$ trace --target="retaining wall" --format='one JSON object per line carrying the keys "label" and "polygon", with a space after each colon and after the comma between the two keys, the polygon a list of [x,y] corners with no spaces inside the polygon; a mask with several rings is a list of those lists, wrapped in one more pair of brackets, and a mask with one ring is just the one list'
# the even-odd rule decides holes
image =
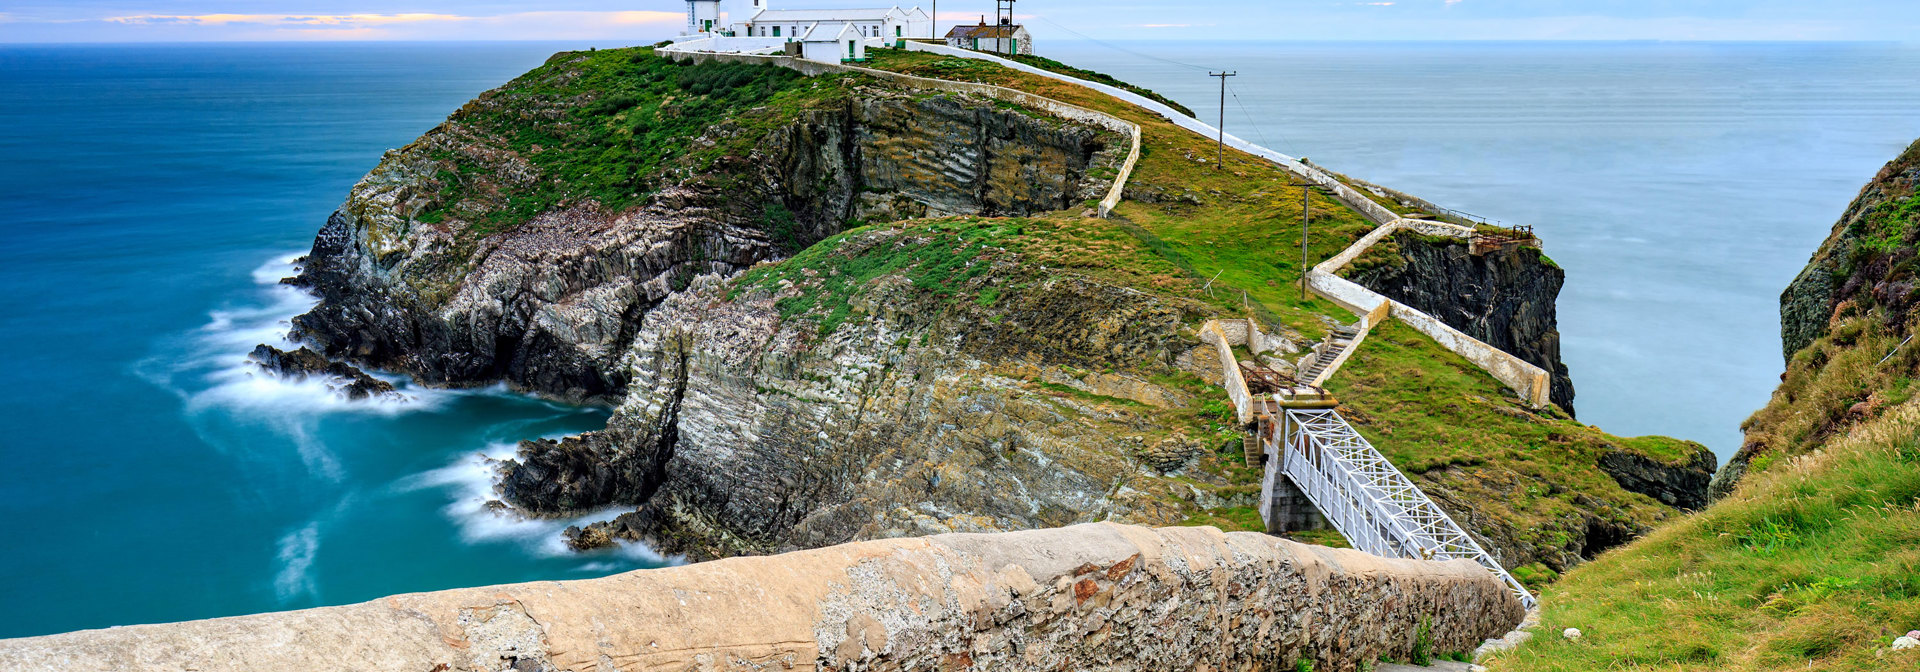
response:
{"label": "retaining wall", "polygon": [[1442,562],[1385,559],[1350,550],[1311,547],[1252,532],[1223,533],[1211,527],[1155,529],[1100,523],[1048,530],[879,540],[764,557],[736,558],[589,580],[532,583],[396,596],[355,605],[171,624],[134,626],[0,642],[0,669],[21,672],[88,670],[242,672],[345,670],[403,672],[685,670],[1097,670],[1296,669],[1298,660],[1311,660],[1315,670],[1352,671],[1379,658],[1411,659],[1417,638],[1426,636],[1433,654],[1468,650],[1520,623],[1525,613],[1516,597],[1491,573],[1469,560]]}
{"label": "retaining wall", "polygon": [[1121,199],[1141,152],[1141,129],[1136,124],[1107,114],[1022,91],[991,85],[925,78],[869,68],[790,57],[699,51],[685,45],[674,45],[656,51],[677,60],[701,63],[714,61],[745,63],[769,63],[794,70],[809,76],[842,73],[859,73],[911,88],[983,96],[1042,111],[1062,119],[1097,126],[1119,133],[1128,139],[1129,151],[1105,198],[1099,202],[1098,213],[1106,218]]}
{"label": "retaining wall", "polygon": [[[1231,349],[1233,344],[1228,334],[1222,327],[1222,323],[1233,321],[1209,320],[1201,325],[1200,334],[1202,341],[1214,344],[1223,370],[1223,384],[1235,408],[1237,421],[1243,426],[1253,421],[1252,406],[1252,396],[1238,366],[1237,359]],[[1246,338],[1245,321],[1240,321],[1243,325],[1240,333],[1243,344]]]}
{"label": "retaining wall", "polygon": [[1309,272],[1309,285],[1315,292],[1356,313],[1373,314],[1383,306],[1390,307],[1391,315],[1433,339],[1436,343],[1468,360],[1507,386],[1534,408],[1543,408],[1550,402],[1551,378],[1547,371],[1529,362],[1472,337],[1419,310],[1383,296],[1336,274],[1378,241],[1401,229],[1409,229],[1428,234],[1463,238],[1471,235],[1472,229],[1445,223],[1401,219],[1379,227],[1339,254],[1323,262]]}

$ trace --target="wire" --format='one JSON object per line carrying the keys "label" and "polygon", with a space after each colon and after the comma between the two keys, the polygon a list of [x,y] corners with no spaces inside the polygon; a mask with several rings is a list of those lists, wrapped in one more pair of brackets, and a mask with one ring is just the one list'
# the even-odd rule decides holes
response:
{"label": "wire", "polygon": [[[1263,146],[1272,147],[1265,136],[1261,126],[1252,116],[1250,112],[1233,88],[1229,85],[1228,90],[1236,105],[1242,111],[1243,115],[1259,137]],[[1288,153],[1298,156],[1298,151],[1282,136],[1281,144]]]}
{"label": "wire", "polygon": [[1112,49],[1162,63],[1202,71],[1210,71],[1210,68],[1172,60],[1136,51],[1087,36],[1063,25],[1051,21],[1042,16],[1035,15],[1034,18],[1049,25],[1072,34],[1090,42]]}

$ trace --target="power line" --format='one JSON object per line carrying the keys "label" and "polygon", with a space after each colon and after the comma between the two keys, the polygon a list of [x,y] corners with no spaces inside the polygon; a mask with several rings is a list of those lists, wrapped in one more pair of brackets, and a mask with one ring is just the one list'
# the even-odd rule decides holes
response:
{"label": "power line", "polygon": [[1134,55],[1142,58],[1167,64],[1202,71],[1210,71],[1211,68],[1172,60],[1136,51],[1087,36],[1063,25],[1051,21],[1042,16],[1035,15],[1033,18],[1059,29],[1079,37],[1084,40],[1115,50]]}

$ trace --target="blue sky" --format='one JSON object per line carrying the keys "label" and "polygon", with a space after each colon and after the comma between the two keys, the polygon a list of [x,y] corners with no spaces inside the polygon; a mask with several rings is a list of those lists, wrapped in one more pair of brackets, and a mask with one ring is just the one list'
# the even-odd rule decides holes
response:
{"label": "blue sky", "polygon": [[[1185,0],[1021,0],[1020,10],[1038,39],[1073,39],[1075,33],[1101,39],[1198,39],[1213,38],[1319,40],[1920,40],[1920,0]],[[646,43],[679,31],[685,6],[682,0],[546,0],[542,1],[366,0],[10,0],[0,4],[0,42],[258,41],[263,40],[626,40]],[[772,0],[782,7],[853,7],[918,4],[930,8],[932,0]],[[992,0],[945,0],[938,5],[943,24],[992,13]]]}

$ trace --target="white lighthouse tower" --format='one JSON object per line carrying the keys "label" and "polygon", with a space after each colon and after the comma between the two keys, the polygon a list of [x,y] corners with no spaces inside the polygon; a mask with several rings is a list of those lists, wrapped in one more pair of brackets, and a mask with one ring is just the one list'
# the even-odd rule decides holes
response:
{"label": "white lighthouse tower", "polygon": [[710,32],[725,27],[721,10],[722,0],[687,0],[687,13],[688,19],[686,34],[690,35]]}

